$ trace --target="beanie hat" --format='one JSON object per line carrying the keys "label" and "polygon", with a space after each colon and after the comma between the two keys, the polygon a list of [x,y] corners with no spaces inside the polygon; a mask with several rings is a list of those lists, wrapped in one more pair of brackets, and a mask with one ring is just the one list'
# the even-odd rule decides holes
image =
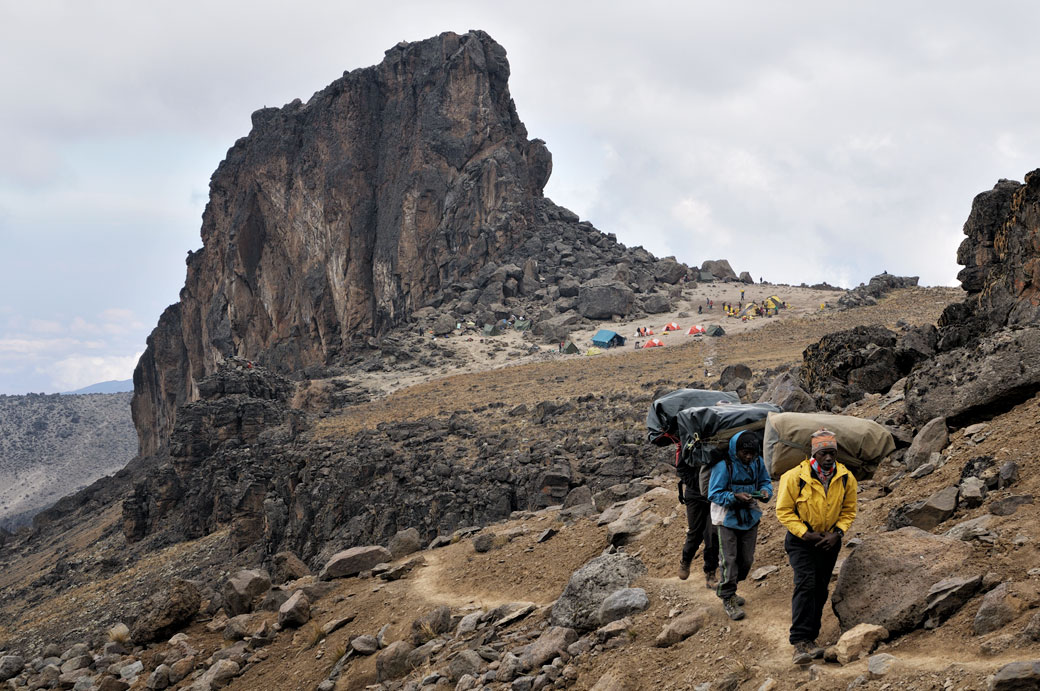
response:
{"label": "beanie hat", "polygon": [[752,432],[748,432],[746,431],[738,437],[736,446],[737,450],[748,449],[753,450],[757,452],[761,450],[761,441],[758,435]]}
{"label": "beanie hat", "polygon": [[811,455],[815,456],[818,451],[825,449],[832,449],[837,451],[837,444],[834,432],[825,429],[821,429],[811,435]]}

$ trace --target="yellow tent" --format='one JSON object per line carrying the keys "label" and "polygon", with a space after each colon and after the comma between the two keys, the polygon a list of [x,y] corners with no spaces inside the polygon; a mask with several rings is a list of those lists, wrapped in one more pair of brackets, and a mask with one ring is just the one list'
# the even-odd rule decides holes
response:
{"label": "yellow tent", "polygon": [[597,347],[591,347],[586,351],[585,355],[590,356],[597,355],[602,353],[601,349]]}

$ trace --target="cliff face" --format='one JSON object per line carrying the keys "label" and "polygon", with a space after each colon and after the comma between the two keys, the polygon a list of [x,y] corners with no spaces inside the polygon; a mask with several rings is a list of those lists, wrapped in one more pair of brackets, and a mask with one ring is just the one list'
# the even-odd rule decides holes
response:
{"label": "cliff face", "polygon": [[214,372],[220,359],[234,355],[256,360],[283,374],[327,363],[352,342],[383,333],[429,302],[442,286],[470,276],[523,242],[551,169],[551,157],[541,140],[529,141],[506,87],[509,71],[504,49],[481,31],[460,35],[451,33],[390,49],[381,65],[349,72],[308,101],[254,112],[252,132],[234,145],[211,179],[210,199],[202,220],[202,249],[188,256],[186,281],[178,303],[164,312],[134,373],[133,413],[142,455],[152,454],[169,439],[177,407],[199,398],[195,382]]}

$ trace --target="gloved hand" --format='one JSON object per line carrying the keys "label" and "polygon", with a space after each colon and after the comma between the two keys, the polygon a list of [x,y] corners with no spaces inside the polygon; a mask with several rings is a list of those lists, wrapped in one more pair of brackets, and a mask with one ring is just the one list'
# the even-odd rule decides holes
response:
{"label": "gloved hand", "polygon": [[819,546],[820,542],[825,536],[821,533],[813,531],[809,531],[802,535],[802,539],[808,542],[814,546]]}
{"label": "gloved hand", "polygon": [[830,533],[823,534],[816,547],[829,551],[837,548],[840,544],[841,539],[839,534],[836,532],[828,532]]}
{"label": "gloved hand", "polygon": [[745,492],[739,492],[734,495],[737,500],[745,504],[750,504],[752,500],[751,495]]}

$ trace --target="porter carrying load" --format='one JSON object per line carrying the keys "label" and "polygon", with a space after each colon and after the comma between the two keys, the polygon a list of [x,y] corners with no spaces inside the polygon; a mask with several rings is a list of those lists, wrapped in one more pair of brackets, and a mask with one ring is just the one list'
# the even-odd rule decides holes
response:
{"label": "porter carrying load", "polygon": [[821,413],[774,413],[769,415],[765,425],[764,460],[772,478],[777,479],[785,472],[809,457],[812,433],[824,428],[833,431],[838,441],[837,458],[860,481],[871,478],[881,461],[895,450],[895,443],[890,432],[874,421],[854,417]]}

